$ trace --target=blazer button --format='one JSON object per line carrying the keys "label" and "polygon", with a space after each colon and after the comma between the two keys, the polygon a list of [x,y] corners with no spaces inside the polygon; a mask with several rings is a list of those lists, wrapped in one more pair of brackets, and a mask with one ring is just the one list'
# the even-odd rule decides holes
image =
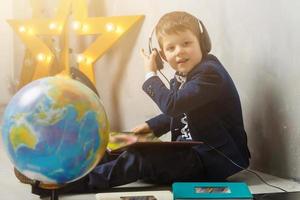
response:
{"label": "blazer button", "polygon": [[150,95],[152,96],[150,97],[154,97],[154,92],[152,90]]}
{"label": "blazer button", "polygon": [[150,96],[152,93],[152,86],[150,84],[147,89],[147,92]]}

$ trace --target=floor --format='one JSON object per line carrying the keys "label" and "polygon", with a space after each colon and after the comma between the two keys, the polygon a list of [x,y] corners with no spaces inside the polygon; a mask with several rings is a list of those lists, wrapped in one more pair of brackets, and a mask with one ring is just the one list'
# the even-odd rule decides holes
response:
{"label": "floor", "polygon": [[[40,199],[38,196],[32,195],[30,191],[30,187],[19,182],[15,177],[13,173],[13,167],[10,162],[2,147],[2,141],[0,144],[0,186],[0,193],[1,199],[12,200],[25,199],[36,200]],[[167,200],[172,198],[172,193],[167,190],[161,190],[159,191],[155,189],[149,191],[149,187],[146,191],[142,191],[150,185],[139,183],[134,183],[129,185],[123,186],[123,192],[105,193],[82,195],[61,196],[59,199],[64,200],[96,200],[96,195],[98,200],[120,200],[120,196],[133,195],[154,195],[158,199]],[[279,190],[266,185],[261,181],[254,174],[244,171],[230,178],[231,181],[245,181],[249,186],[250,190],[253,194],[256,193],[281,192]],[[273,185],[278,186],[288,191],[300,191],[300,183],[296,182],[292,180],[283,179],[259,172],[258,173],[262,176],[264,180]],[[134,192],[125,192],[126,190],[124,187],[135,187]]]}

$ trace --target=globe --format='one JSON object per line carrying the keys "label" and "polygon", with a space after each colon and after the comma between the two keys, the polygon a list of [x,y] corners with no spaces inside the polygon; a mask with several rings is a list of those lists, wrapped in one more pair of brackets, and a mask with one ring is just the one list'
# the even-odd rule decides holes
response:
{"label": "globe", "polygon": [[109,132],[109,126],[106,114],[103,106],[99,98],[93,91],[83,84],[78,81],[72,79],[59,76],[43,78],[30,83],[17,92],[12,98],[5,110],[3,118],[2,131],[3,145],[9,157],[16,169],[26,176],[32,179],[51,184],[65,184],[76,180],[84,176],[94,168],[103,156],[107,145]]}

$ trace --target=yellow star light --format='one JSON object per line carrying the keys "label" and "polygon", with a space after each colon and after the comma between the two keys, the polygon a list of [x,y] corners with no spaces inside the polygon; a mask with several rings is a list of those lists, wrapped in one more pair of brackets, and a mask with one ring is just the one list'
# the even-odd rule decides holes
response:
{"label": "yellow star light", "polygon": [[49,40],[43,39],[38,36],[50,35],[57,36],[61,34],[65,24],[64,20],[58,19],[31,19],[27,20],[8,20],[8,22],[20,38],[25,45],[28,51],[25,52],[25,57],[28,58],[24,60],[24,65],[28,65],[25,60],[29,60],[31,56],[35,59],[31,64],[35,64],[35,66],[27,66],[31,69],[22,69],[21,72],[20,84],[26,84],[29,80],[30,77],[33,81],[34,80],[44,76],[48,75],[55,56],[49,44]]}
{"label": "yellow star light", "polygon": [[[25,50],[23,62],[23,67],[21,70],[20,79],[18,85],[11,86],[15,89],[18,89],[32,80],[33,77],[35,72],[35,66],[38,61],[36,59],[31,53],[28,48]],[[42,18],[44,10],[42,1],[38,0],[30,0],[32,9],[32,18]],[[43,40],[47,45],[49,48],[53,46],[53,42],[51,38],[44,38]],[[50,74],[53,74],[59,71],[59,69],[55,71],[51,70]],[[56,60],[55,58],[54,62],[52,61],[51,60],[52,65],[57,65]],[[21,26],[19,31],[25,31],[25,28]]]}
{"label": "yellow star light", "polygon": [[56,54],[51,47],[52,46],[48,44],[39,36],[60,36],[61,51],[58,59],[60,67],[68,72],[69,68],[69,26],[65,25],[69,22],[69,15],[72,14],[74,20],[70,22],[76,34],[81,35],[86,35],[97,34],[99,35],[94,42],[81,53],[77,58],[79,69],[89,77],[91,81],[95,83],[95,79],[93,67],[94,63],[103,55],[134,25],[144,17],[142,15],[130,16],[95,17],[93,18],[89,18],[87,12],[87,4],[86,0],[60,0],[59,8],[54,19],[41,19],[19,20],[9,20],[9,23],[27,47],[31,54],[35,57],[36,61],[35,71],[32,80],[49,75],[50,69]]}

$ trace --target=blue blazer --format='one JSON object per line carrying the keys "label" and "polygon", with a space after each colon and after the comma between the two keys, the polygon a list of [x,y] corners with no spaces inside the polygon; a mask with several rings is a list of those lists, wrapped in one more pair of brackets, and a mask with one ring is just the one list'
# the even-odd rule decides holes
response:
{"label": "blue blazer", "polygon": [[[229,164],[228,160],[217,159],[212,156],[207,156],[208,151],[212,151],[215,147],[238,164],[244,167],[248,167],[250,155],[247,144],[247,136],[244,127],[240,99],[236,88],[233,81],[228,73],[216,57],[209,54],[196,66],[187,74],[186,81],[179,91],[180,84],[174,77],[170,82],[170,89],[167,88],[158,76],[154,76],[145,81],[143,85],[143,90],[148,94],[163,113],[147,121],[146,121],[157,137],[171,131],[173,142],[180,134],[180,119],[183,113],[186,114],[191,135],[194,141],[203,141],[205,145],[200,145],[195,148],[199,155],[205,165],[209,166],[212,171],[207,173],[215,173],[215,168],[210,166]],[[231,164],[234,169],[231,173],[242,170]]]}

